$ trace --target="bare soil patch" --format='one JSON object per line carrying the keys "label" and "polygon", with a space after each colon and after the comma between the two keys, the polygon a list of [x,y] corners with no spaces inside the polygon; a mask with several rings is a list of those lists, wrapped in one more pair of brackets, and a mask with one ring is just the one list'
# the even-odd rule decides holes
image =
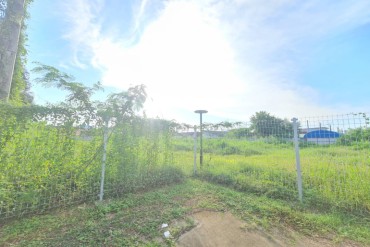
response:
{"label": "bare soil patch", "polygon": [[177,247],[224,247],[228,246],[239,247],[245,247],[249,246],[258,247],[300,246],[325,246],[361,246],[354,243],[335,243],[329,239],[319,238],[311,238],[290,232],[274,231],[271,234],[257,229],[250,229],[246,223],[240,220],[230,213],[206,211],[202,211],[192,215],[197,225],[196,227],[180,236],[177,242]]}
{"label": "bare soil patch", "polygon": [[190,231],[182,235],[178,240],[178,246],[181,247],[203,247],[210,246],[217,247],[232,246],[236,247],[253,246],[259,247],[260,246],[268,247],[283,246],[273,239],[271,239],[256,231],[245,231],[245,224],[230,213],[229,212],[225,213],[217,212],[203,211],[192,215],[197,224],[197,226]]}

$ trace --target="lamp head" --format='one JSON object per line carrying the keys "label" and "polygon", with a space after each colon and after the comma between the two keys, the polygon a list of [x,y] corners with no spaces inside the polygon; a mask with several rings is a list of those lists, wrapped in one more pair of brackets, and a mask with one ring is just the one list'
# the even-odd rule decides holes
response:
{"label": "lamp head", "polygon": [[208,111],[206,110],[196,110],[195,113],[203,114],[204,113],[208,113]]}

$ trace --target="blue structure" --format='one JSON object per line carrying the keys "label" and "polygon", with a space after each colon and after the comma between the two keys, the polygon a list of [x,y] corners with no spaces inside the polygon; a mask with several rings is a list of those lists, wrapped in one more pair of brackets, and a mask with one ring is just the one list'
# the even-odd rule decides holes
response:
{"label": "blue structure", "polygon": [[340,136],[341,135],[337,132],[326,130],[314,130],[316,131],[312,131],[304,135],[305,140],[307,138],[339,138]]}
{"label": "blue structure", "polygon": [[336,142],[337,138],[341,137],[339,136],[341,135],[337,132],[326,130],[317,130],[309,132],[308,133],[303,136],[305,137],[303,137],[305,141],[322,145],[332,144]]}

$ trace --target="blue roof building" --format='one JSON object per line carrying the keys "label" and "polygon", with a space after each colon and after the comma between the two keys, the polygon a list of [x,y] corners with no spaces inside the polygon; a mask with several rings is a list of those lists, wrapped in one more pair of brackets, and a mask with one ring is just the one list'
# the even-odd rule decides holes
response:
{"label": "blue roof building", "polygon": [[337,132],[326,130],[317,130],[306,133],[303,137],[305,141],[310,142],[322,145],[331,144],[335,143],[338,137],[339,139],[340,135],[338,132]]}

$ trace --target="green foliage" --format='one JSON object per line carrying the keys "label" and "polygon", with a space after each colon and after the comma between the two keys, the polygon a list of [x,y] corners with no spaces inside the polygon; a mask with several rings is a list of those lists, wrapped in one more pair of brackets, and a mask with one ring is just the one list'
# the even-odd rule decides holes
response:
{"label": "green foliage", "polygon": [[[1,134],[0,165],[2,172],[0,176],[0,207],[1,217],[13,217],[23,213],[42,212],[56,206],[61,206],[97,199],[100,182],[103,128],[82,129],[78,126],[68,125],[57,126],[44,121],[34,121],[26,116],[35,116],[38,111],[44,113],[42,108],[31,111],[27,114],[22,114],[24,107],[15,108],[9,105],[4,105],[1,112],[8,118],[1,118],[8,121],[0,121],[2,130]],[[181,170],[171,167],[173,160],[171,148],[171,129],[164,125],[152,125],[152,121],[140,118],[134,118],[124,123],[118,124],[110,130],[108,146],[105,195],[109,197],[122,195],[131,192],[181,182],[184,176]],[[26,109],[35,109],[31,106]]]}
{"label": "green foliage", "polygon": [[270,137],[268,136],[280,137],[291,138],[293,135],[293,128],[291,123],[286,119],[282,119],[275,117],[264,111],[259,111],[261,112],[257,112],[250,118],[251,124],[250,130],[256,135],[260,137]]}
{"label": "green foliage", "polygon": [[[64,127],[59,128],[41,123],[30,123],[26,124],[26,128],[15,128],[11,136],[7,141],[2,143],[2,148],[0,154],[0,168],[3,172],[1,182],[2,192],[0,195],[0,206],[2,213],[9,216],[16,215],[25,210],[26,212],[41,211],[57,205],[74,202],[71,198],[75,200],[82,200],[87,196],[90,185],[89,183],[92,178],[96,177],[97,171],[92,169],[98,167],[100,160],[90,160],[94,153],[99,149],[101,138],[98,136],[89,142],[81,141],[75,138],[73,129]],[[85,166],[88,162],[90,166],[88,170]],[[83,170],[83,175],[78,174]]]}
{"label": "green foliage", "polygon": [[142,107],[146,97],[145,87],[141,85],[130,88],[125,92],[110,95],[106,101],[92,101],[91,97],[100,87],[99,83],[89,87],[74,81],[73,77],[62,72],[51,66],[39,64],[33,71],[41,76],[36,80],[43,85],[58,88],[67,92],[66,101],[45,107],[37,106],[16,106],[9,104],[0,104],[0,168],[3,172],[0,178],[0,218],[18,216],[24,213],[41,212],[56,206],[61,206],[96,199],[100,185],[102,151],[103,143],[103,132],[108,128],[109,136],[107,147],[106,196],[117,196],[127,193],[183,181],[183,172],[169,166],[173,160],[170,148],[173,124],[167,121],[145,119],[136,115]]}
{"label": "green foliage", "polygon": [[113,121],[117,123],[121,123],[135,116],[135,112],[142,108],[147,96],[144,85],[138,85],[128,89],[127,91],[119,93],[111,94],[108,98],[106,102],[98,104],[98,111],[103,118],[109,118]]}
{"label": "green foliage", "polygon": [[[204,152],[209,154],[210,156],[215,155],[238,155],[245,156],[262,155],[266,153],[266,150],[277,150],[282,147],[283,149],[292,147],[292,142],[273,137],[263,138],[249,138],[248,140],[236,138],[225,137],[223,138],[215,138],[205,139],[203,144],[203,148]],[[173,140],[173,149],[177,151],[192,151],[193,149],[194,142],[193,138],[177,138]]]}
{"label": "green foliage", "polygon": [[253,133],[252,133],[250,128],[236,128],[238,129],[233,129],[228,132],[227,135],[228,137],[232,138],[245,139],[252,136]]}
{"label": "green foliage", "polygon": [[[205,139],[203,147],[204,151],[204,161],[203,168],[198,171],[200,177],[205,180],[222,184],[244,191],[276,198],[293,201],[297,200],[297,190],[294,149],[292,142],[284,141],[279,141],[275,138],[246,139],[248,140],[224,138]],[[351,147],[338,145],[324,146],[306,146],[300,153],[303,181],[305,204],[318,208],[336,208],[344,211],[363,212],[368,213],[370,209],[369,185],[369,161],[368,150],[357,143]],[[175,158],[193,164],[192,155],[192,150],[186,150],[185,145],[192,145],[192,139],[174,139],[176,151]],[[193,168],[189,165],[189,169]]]}
{"label": "green foliage", "polygon": [[[368,218],[335,211],[310,209],[294,203],[237,191],[225,187],[196,180],[189,179],[183,183],[158,189],[143,193],[129,194],[120,199],[116,199],[95,205],[83,205],[47,215],[41,215],[30,218],[25,218],[6,224],[0,228],[0,245],[33,246],[164,246],[175,246],[175,240],[183,233],[188,231],[195,226],[195,221],[188,217],[190,212],[209,211],[230,212],[242,220],[246,229],[262,231],[269,235],[279,234],[289,232],[288,236],[284,235],[283,245],[291,246],[302,233],[312,244],[319,238],[322,245],[322,239],[327,239],[337,244],[360,246],[370,244],[370,223]],[[173,239],[167,240],[163,239],[163,230],[159,227],[164,223],[168,223]]]}
{"label": "green foliage", "polygon": [[120,125],[116,126],[112,133],[108,147],[107,162],[107,181],[111,181],[112,185],[109,185],[111,189],[106,190],[111,191],[118,195],[125,193],[144,189],[161,185],[170,184],[182,181],[183,177],[183,173],[177,169],[173,167],[173,157],[171,148],[172,136],[171,129],[167,126],[165,121],[161,122],[150,120],[141,118],[137,118]]}
{"label": "green foliage", "polygon": [[[40,74],[40,77],[35,79],[35,81],[46,87],[55,87],[59,89],[63,90],[67,92],[66,101],[57,105],[62,108],[68,109],[70,113],[67,117],[68,121],[74,124],[85,124],[90,125],[91,122],[97,121],[97,123],[101,123],[102,119],[98,119],[97,112],[97,103],[93,102],[91,98],[95,92],[101,89],[100,83],[96,83],[91,87],[86,86],[79,82],[74,82],[74,77],[65,73],[60,71],[52,66],[45,65],[38,63],[38,66],[31,71],[34,73]],[[99,102],[98,104],[103,104]]]}
{"label": "green foliage", "polygon": [[82,83],[74,81],[74,77],[59,70],[54,67],[37,63],[37,66],[31,71],[40,75],[35,81],[46,87],[55,87],[67,92],[65,102],[57,104],[56,106],[70,111],[66,117],[65,121],[75,125],[100,126],[107,122],[114,124],[121,123],[129,119],[134,117],[136,112],[142,108],[147,96],[144,85],[133,86],[126,91],[109,95],[106,101],[93,101],[92,97],[97,91],[102,89],[100,82],[96,83],[91,87],[86,86]]}
{"label": "green foliage", "polygon": [[234,123],[226,121],[221,122],[216,124],[209,124],[205,123],[204,126],[205,129],[209,128],[217,130],[220,129],[229,129],[237,127],[241,125],[241,122],[234,122]]}
{"label": "green foliage", "polygon": [[351,129],[344,134],[337,140],[337,144],[344,145],[353,145],[364,146],[364,148],[368,147],[370,142],[370,128],[358,128],[354,129]]}

